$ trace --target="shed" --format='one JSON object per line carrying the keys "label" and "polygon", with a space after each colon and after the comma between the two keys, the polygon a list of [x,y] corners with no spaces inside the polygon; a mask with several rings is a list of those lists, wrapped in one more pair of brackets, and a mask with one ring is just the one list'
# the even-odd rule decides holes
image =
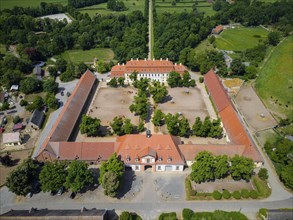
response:
{"label": "shed", "polygon": [[29,121],[28,126],[30,128],[36,129],[40,129],[42,127],[45,117],[45,115],[43,111],[40,111],[36,109],[31,116]]}
{"label": "shed", "polygon": [[21,145],[21,141],[20,134],[19,132],[15,132],[11,133],[3,133],[3,144],[7,146]]}
{"label": "shed", "polygon": [[13,127],[13,131],[18,131],[23,129],[23,124],[21,123],[17,123],[19,124],[15,124]]}

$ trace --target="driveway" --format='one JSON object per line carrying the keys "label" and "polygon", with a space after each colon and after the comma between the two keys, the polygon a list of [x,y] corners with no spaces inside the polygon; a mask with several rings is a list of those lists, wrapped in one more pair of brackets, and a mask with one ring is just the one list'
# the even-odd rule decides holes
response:
{"label": "driveway", "polygon": [[[51,113],[48,120],[47,119],[47,123],[41,133],[33,153],[33,158],[37,156],[40,149],[45,139],[48,135],[53,125],[57,119],[64,105],[68,98],[66,95],[67,91],[68,92],[72,93],[78,81],[79,80],[75,80],[67,83],[63,83],[59,82],[58,94],[57,92],[56,97],[57,98],[59,103],[60,103],[60,107],[55,111]],[[64,95],[62,97],[61,92],[62,90],[64,93]]]}

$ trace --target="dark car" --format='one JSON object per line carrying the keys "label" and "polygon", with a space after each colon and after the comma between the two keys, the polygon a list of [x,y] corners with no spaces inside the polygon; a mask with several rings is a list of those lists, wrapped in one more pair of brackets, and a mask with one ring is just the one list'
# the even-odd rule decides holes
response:
{"label": "dark car", "polygon": [[64,91],[61,91],[61,96],[64,96]]}
{"label": "dark car", "polygon": [[63,188],[65,187],[61,187],[58,191],[57,194],[58,196],[62,195],[65,189]]}
{"label": "dark car", "polygon": [[75,191],[74,193],[73,191],[70,196],[71,199],[74,199],[76,195]]}

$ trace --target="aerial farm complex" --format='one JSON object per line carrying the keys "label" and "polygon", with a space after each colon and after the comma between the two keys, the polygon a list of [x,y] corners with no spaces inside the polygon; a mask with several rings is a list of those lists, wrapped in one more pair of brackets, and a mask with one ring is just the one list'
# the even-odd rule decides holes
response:
{"label": "aerial farm complex", "polygon": [[[80,116],[85,113],[97,87],[97,80],[93,74],[88,69],[80,79],[70,97],[67,101],[65,105],[38,153],[36,159],[40,161],[67,160],[65,161],[82,160],[94,165],[107,159],[115,152],[121,159],[125,165],[135,171],[143,171],[148,168],[155,172],[164,171],[183,171],[185,166],[190,165],[197,154],[202,151],[209,151],[216,155],[227,155],[232,156],[237,154],[251,158],[257,165],[261,165],[263,161],[261,156],[252,140],[238,116],[237,113],[220,80],[213,70],[209,71],[204,78],[205,85],[214,104],[218,115],[221,119],[225,133],[227,144],[193,144],[183,143],[180,138],[171,135],[159,134],[131,134],[117,137],[115,142],[74,142],[75,132],[75,128],[79,126]],[[130,83],[129,74],[135,71],[138,73],[138,77],[144,77],[161,82],[165,82],[168,77],[168,73],[172,71],[182,73],[187,69],[182,65],[173,64],[170,60],[131,60],[124,65],[119,64],[113,67],[111,73],[111,77],[125,76],[125,81]]]}

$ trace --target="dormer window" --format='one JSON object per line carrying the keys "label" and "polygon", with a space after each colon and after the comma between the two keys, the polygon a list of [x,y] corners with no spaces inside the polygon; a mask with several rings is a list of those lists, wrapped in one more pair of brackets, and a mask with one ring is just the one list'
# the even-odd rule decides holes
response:
{"label": "dormer window", "polygon": [[159,157],[158,160],[160,162],[163,160],[162,157]]}
{"label": "dormer window", "polygon": [[126,161],[129,162],[130,161],[130,157],[129,154],[126,158]]}
{"label": "dormer window", "polygon": [[167,160],[167,162],[171,162],[172,161],[172,157],[170,155]]}
{"label": "dormer window", "polygon": [[138,162],[139,160],[138,155],[135,159],[135,162]]}

